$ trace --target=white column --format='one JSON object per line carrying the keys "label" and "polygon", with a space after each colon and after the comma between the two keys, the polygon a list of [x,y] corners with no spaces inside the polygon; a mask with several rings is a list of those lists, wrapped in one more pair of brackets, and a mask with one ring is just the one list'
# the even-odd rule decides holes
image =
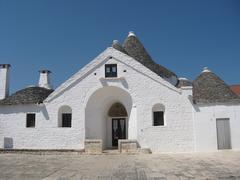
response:
{"label": "white column", "polygon": [[0,100],[1,100],[7,97],[8,95],[9,97],[9,68],[11,67],[10,64],[0,64]]}
{"label": "white column", "polygon": [[40,74],[38,86],[41,87],[49,89],[52,89],[52,85],[50,83],[50,75],[51,71],[47,70],[40,70],[40,72],[39,70]]}

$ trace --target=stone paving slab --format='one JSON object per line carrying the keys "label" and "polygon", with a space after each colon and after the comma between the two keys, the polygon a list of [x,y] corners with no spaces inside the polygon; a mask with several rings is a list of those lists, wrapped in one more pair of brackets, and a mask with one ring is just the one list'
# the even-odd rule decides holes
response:
{"label": "stone paving slab", "polygon": [[13,154],[0,154],[0,180],[41,180],[39,179],[47,180],[95,180],[93,179],[102,180],[163,180],[168,179],[172,180],[187,179],[205,179],[240,180],[240,152],[234,151],[220,151],[222,152],[210,153],[175,154],[152,154],[148,155],[144,154],[134,155],[122,155],[118,154],[102,155],[80,155],[72,154],[56,155],[22,154],[15,153]]}

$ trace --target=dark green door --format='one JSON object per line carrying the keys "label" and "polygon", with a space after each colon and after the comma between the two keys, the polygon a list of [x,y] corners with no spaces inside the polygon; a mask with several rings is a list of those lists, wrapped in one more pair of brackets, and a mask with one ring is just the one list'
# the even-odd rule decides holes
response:
{"label": "dark green door", "polygon": [[114,147],[118,146],[118,140],[121,139],[126,139],[126,119],[124,118],[113,118],[112,121],[112,146]]}

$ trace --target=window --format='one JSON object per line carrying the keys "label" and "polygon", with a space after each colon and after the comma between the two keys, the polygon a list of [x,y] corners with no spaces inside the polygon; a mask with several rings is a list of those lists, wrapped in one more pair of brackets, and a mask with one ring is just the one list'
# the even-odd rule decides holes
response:
{"label": "window", "polygon": [[153,126],[164,126],[165,124],[164,116],[165,108],[162,104],[155,104],[153,107],[152,111],[153,113]]}
{"label": "window", "polygon": [[68,113],[63,113],[62,116],[62,127],[71,127],[71,124],[72,114]]}
{"label": "window", "polygon": [[105,67],[105,77],[117,77],[117,64],[106,64]]}
{"label": "window", "polygon": [[35,127],[35,114],[27,114],[26,117],[26,126],[27,128],[34,127]]}
{"label": "window", "polygon": [[58,127],[72,127],[72,111],[71,107],[64,105],[65,106],[61,106],[59,109],[58,116]]}
{"label": "window", "polygon": [[156,126],[164,126],[164,112],[162,111],[155,111],[157,112],[153,112],[154,120],[153,125]]}

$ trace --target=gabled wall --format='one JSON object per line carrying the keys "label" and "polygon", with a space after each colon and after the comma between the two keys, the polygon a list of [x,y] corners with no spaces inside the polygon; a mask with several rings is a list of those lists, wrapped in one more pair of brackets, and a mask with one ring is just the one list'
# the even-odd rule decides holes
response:
{"label": "gabled wall", "polygon": [[[32,106],[11,107],[13,113],[9,114],[5,113],[9,107],[0,108],[0,122],[4,130],[1,135],[2,145],[4,137],[13,137],[14,148],[45,149],[80,149],[84,148],[84,140],[87,133],[85,118],[87,121],[86,114],[87,103],[94,92],[104,87],[117,87],[128,93],[132,98],[131,122],[128,127],[128,132],[129,138],[138,140],[140,147],[145,148],[149,148],[154,152],[179,152],[194,151],[193,113],[190,95],[191,91],[178,89],[130,57],[116,50],[109,48],[65,83],[58,88],[46,101],[43,106],[37,108],[36,128],[32,129],[25,128],[25,113],[32,110]],[[64,105],[72,107],[72,128],[64,128],[58,127],[58,109]],[[152,106],[159,103],[165,106],[165,117],[166,125],[162,127],[153,127]],[[105,63],[117,63],[118,67],[118,78],[112,79],[107,79],[103,76],[105,71],[104,66]]]}

